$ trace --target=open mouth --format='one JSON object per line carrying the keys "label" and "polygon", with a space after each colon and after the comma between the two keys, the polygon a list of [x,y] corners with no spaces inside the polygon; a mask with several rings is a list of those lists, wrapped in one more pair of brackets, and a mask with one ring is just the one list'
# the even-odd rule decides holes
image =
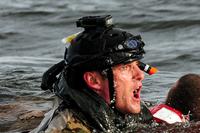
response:
{"label": "open mouth", "polygon": [[139,99],[140,97],[140,88],[136,89],[133,91],[133,96],[135,99]]}

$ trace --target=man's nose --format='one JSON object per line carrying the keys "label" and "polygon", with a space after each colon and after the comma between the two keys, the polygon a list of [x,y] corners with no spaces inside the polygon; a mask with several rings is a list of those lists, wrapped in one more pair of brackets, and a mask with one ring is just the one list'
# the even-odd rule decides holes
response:
{"label": "man's nose", "polygon": [[138,80],[142,81],[144,78],[144,72],[137,66],[136,65],[135,72],[135,78]]}

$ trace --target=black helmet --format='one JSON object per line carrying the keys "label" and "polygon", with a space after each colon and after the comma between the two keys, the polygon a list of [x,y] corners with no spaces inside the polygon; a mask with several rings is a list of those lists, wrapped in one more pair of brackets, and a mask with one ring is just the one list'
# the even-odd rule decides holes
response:
{"label": "black helmet", "polygon": [[[83,27],[86,29],[85,30],[72,40],[70,45],[65,55],[65,60],[68,66],[69,66],[75,69],[82,70],[103,70],[111,67],[118,64],[125,63],[135,60],[138,60],[142,58],[145,52],[143,48],[144,46],[145,45],[140,36],[135,36],[130,33],[127,32],[119,29],[113,28],[113,24],[106,25],[107,23],[103,23],[103,20],[110,20],[107,18],[111,18],[110,14],[107,16],[102,16],[84,17],[82,18],[77,22],[77,26]],[[88,20],[89,24],[85,24],[83,20]],[[79,23],[81,20],[81,24]],[[88,19],[92,20],[90,21]]]}
{"label": "black helmet", "polygon": [[[115,105],[115,93],[113,77],[112,67],[118,64],[127,63],[136,60],[140,60],[143,56],[145,52],[143,48],[145,45],[140,36],[135,36],[125,31],[119,29],[113,28],[112,22],[112,18],[109,14],[108,16],[92,16],[80,18],[77,22],[77,27],[83,27],[84,31],[78,34],[75,38],[71,40],[68,48],[66,48],[65,57],[65,61],[66,65],[65,69],[65,73],[68,84],[73,88],[77,88],[80,84],[84,85],[84,81],[82,79],[82,74],[86,71],[98,71],[102,72],[104,71],[108,79],[109,83],[109,90],[111,106],[113,109]],[[81,81],[78,86],[77,81]]]}

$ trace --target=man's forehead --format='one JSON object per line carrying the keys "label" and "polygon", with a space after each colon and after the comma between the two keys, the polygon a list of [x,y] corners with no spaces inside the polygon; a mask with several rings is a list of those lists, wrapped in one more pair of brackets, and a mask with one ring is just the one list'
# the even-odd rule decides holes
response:
{"label": "man's forehead", "polygon": [[118,68],[122,67],[126,65],[136,65],[140,62],[137,60],[135,60],[127,63],[119,64],[113,67],[114,68]]}

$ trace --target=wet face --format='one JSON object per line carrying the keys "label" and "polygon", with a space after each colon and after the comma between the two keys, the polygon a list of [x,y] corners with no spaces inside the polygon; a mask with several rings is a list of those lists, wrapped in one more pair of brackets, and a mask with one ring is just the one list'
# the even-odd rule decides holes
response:
{"label": "wet face", "polygon": [[136,61],[126,64],[121,64],[117,66],[113,67],[114,82],[114,86],[116,94],[116,101],[115,105],[118,110],[123,113],[139,113],[141,109],[140,108],[140,92],[142,88],[142,81],[144,78],[144,73],[140,69],[138,66],[138,62]]}

